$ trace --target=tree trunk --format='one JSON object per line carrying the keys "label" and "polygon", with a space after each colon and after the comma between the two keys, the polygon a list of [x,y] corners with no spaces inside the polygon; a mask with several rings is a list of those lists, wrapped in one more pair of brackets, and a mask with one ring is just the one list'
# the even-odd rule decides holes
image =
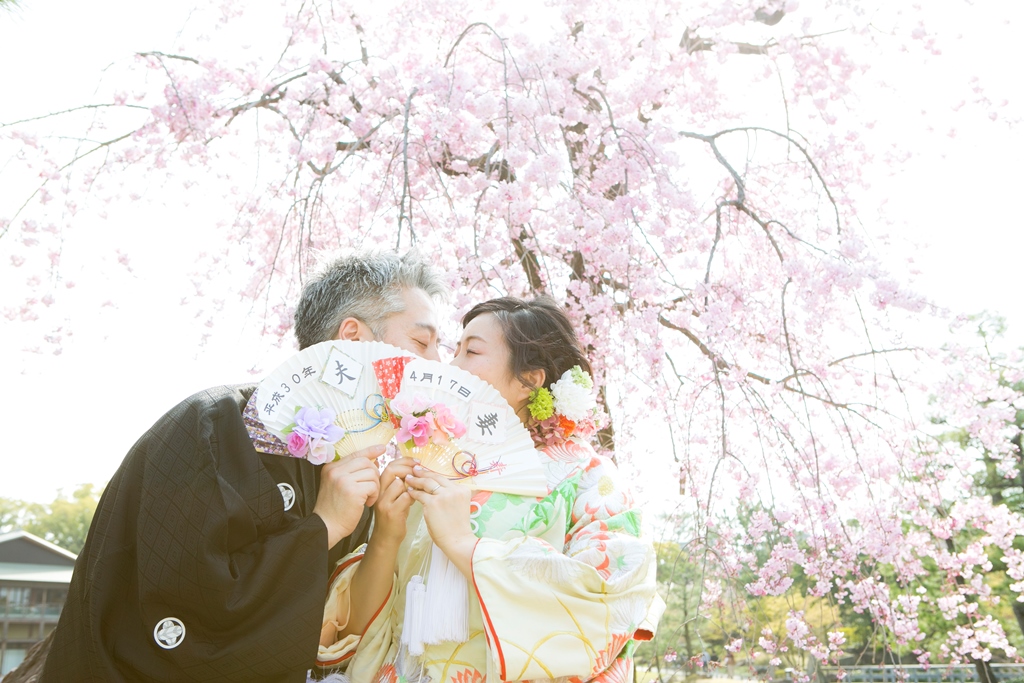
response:
{"label": "tree trunk", "polygon": [[1022,634],[1024,634],[1024,603],[1015,600],[1012,605],[1012,609]]}
{"label": "tree trunk", "polygon": [[[990,662],[970,657],[971,660],[975,667],[979,682],[982,683],[997,683],[999,679],[995,675]],[[950,537],[945,540],[946,546],[950,553],[955,553],[955,546],[954,542]],[[958,586],[965,584],[965,579],[958,573],[955,577],[955,581]]]}
{"label": "tree trunk", "polygon": [[972,658],[980,683],[997,683],[998,679],[995,675],[990,663],[990,662]]}

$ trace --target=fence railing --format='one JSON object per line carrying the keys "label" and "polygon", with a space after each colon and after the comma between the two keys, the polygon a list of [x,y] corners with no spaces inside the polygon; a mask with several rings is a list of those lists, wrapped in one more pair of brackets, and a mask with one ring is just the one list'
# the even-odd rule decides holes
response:
{"label": "fence railing", "polygon": [[43,603],[45,604],[28,605],[8,604],[6,605],[0,604],[0,618],[34,619],[47,621],[56,620],[60,615],[63,605],[62,603]]}
{"label": "fence railing", "polygon": [[[975,683],[979,681],[975,667],[971,665],[958,665],[954,666],[936,665],[926,668],[920,665],[908,665],[900,667],[889,665],[865,665],[844,667],[819,667],[817,683],[839,683],[838,672],[844,671],[843,683]],[[767,680],[777,683],[791,683],[799,678],[799,672],[781,668],[771,671],[759,667],[756,672],[743,665],[736,665],[732,671],[722,665],[706,671],[660,666],[660,680],[656,669],[643,666],[638,671],[638,683],[681,683],[699,678],[743,679],[753,681]],[[999,683],[1024,682],[1024,664],[991,664],[992,670]],[[811,673],[810,682],[816,683],[815,675]]]}
{"label": "fence railing", "polygon": [[[845,673],[842,683],[973,683],[979,680],[976,668],[972,665],[956,665],[952,666],[934,665],[927,668],[921,665],[909,665],[900,667],[884,665],[870,665],[849,667],[823,667],[819,670],[826,683],[837,683],[840,669]],[[1024,664],[991,664],[994,675],[1001,683],[1017,679],[1024,679]]]}

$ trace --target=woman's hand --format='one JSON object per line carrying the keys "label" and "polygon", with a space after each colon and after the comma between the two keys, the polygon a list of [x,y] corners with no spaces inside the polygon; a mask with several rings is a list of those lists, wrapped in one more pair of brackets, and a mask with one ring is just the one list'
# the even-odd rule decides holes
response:
{"label": "woman's hand", "polygon": [[404,456],[389,463],[380,476],[380,494],[374,506],[374,536],[381,540],[399,544],[404,538],[408,513],[414,498],[408,493],[404,478],[412,473],[416,460]]}
{"label": "woman's hand", "polygon": [[413,473],[405,477],[408,494],[424,506],[424,517],[432,540],[467,577],[471,577],[472,554],[477,541],[470,524],[471,492],[469,488],[449,482],[445,477],[417,465],[413,467]]}

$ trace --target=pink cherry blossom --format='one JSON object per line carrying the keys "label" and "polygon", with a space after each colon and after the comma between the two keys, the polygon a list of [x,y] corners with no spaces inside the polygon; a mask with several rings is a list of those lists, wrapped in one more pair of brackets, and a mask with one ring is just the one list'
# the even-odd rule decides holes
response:
{"label": "pink cherry blossom", "polygon": [[[207,24],[191,21],[172,52],[149,52],[108,70],[87,118],[55,118],[53,136],[36,122],[0,127],[14,154],[6,168],[33,193],[0,204],[0,230],[14,284],[0,292],[0,311],[11,324],[33,326],[41,346],[60,348],[73,266],[107,208],[131,203],[142,185],[166,201],[208,190],[225,209],[196,246],[187,289],[174,298],[196,315],[197,336],[215,333],[224,301],[258,302],[263,334],[287,337],[294,305],[317,252],[379,245],[421,249],[452,286],[455,319],[476,302],[501,294],[550,294],[564,304],[591,359],[602,414],[596,424],[577,424],[575,436],[599,439],[643,484],[668,471],[678,486],[687,556],[702,568],[695,628],[708,628],[710,607],[743,613],[746,601],[823,599],[870,619],[883,648],[918,648],[926,618],[941,622],[944,649],[914,655],[926,663],[1016,656],[996,599],[1018,600],[1024,592],[1021,516],[977,487],[978,470],[1012,482],[1022,467],[1014,441],[1024,363],[1018,355],[994,356],[973,332],[979,321],[940,313],[915,290],[885,236],[887,208],[871,195],[912,153],[871,100],[902,106],[899,65],[925,58],[937,73],[958,73],[931,21],[950,8],[919,2],[881,30],[876,9],[861,2],[778,4],[781,20],[767,24],[747,2],[609,3],[575,0],[554,3],[543,30],[529,30],[504,3],[480,0],[468,21],[463,3],[411,0],[392,13],[368,4],[323,21],[316,4],[283,2],[244,8],[264,19],[269,36],[251,49],[229,50],[217,26],[236,20],[242,5],[227,0]],[[772,632],[753,616],[729,644],[834,662],[840,657],[842,623],[820,623],[794,609]],[[399,394],[390,403],[400,422],[397,439],[425,447],[434,433],[458,438],[460,427],[422,397]],[[1015,119],[978,77],[944,79],[943,98],[963,117]],[[303,436],[312,462],[331,458],[329,423],[311,415]],[[127,275],[135,256],[108,252],[89,267]],[[947,144],[951,128],[929,111],[920,124],[936,128],[928,144]],[[67,140],[112,141],[88,155]],[[591,509],[618,508],[621,497],[587,501]],[[997,557],[1009,580],[996,586]],[[913,338],[919,327],[938,330],[927,338]]]}

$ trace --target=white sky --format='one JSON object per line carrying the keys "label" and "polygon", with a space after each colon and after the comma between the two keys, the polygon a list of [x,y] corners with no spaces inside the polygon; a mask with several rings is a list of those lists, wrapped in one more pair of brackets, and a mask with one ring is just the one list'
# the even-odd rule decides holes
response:
{"label": "white sky", "polygon": [[[60,487],[69,490],[81,482],[106,482],[130,445],[160,415],[184,397],[207,386],[251,380],[250,367],[272,368],[286,353],[257,338],[258,325],[245,323],[246,306],[229,302],[207,346],[198,347],[194,320],[178,303],[187,288],[188,250],[181,247],[213,219],[196,208],[173,205],[115,207],[105,221],[105,237],[91,248],[105,251],[120,245],[133,256],[133,275],[83,271],[83,278],[68,303],[75,336],[65,340],[61,356],[25,351],[39,345],[39,328],[0,318],[0,380],[4,388],[0,409],[10,440],[0,455],[0,496],[48,502]],[[1024,151],[1023,128],[991,123],[976,109],[950,114],[951,96],[973,74],[982,75],[987,88],[1010,101],[1006,111],[1020,120],[1024,113],[1015,37],[1023,27],[1024,3],[1000,3],[998,8],[973,7],[971,16],[990,16],[965,25],[957,17],[967,4],[946,3],[952,8],[944,31],[962,31],[965,38],[947,53],[942,72],[926,69],[907,74],[901,96],[878,102],[887,113],[883,124],[904,136],[916,155],[892,178],[879,177],[874,192],[888,199],[885,213],[901,227],[889,252],[895,265],[911,254],[920,270],[916,287],[938,303],[957,311],[994,310],[1008,317],[1013,344],[1024,345],[1024,311],[1019,302],[1023,279],[1024,223],[1016,204],[1024,174],[1019,167]],[[105,67],[138,51],[169,49],[188,16],[187,5],[119,1],[22,0],[20,8],[0,16],[0,123],[88,102]],[[958,125],[957,140],[921,134],[921,128],[937,115]],[[0,241],[0,283],[11,265]],[[116,305],[103,305],[113,289]],[[671,494],[653,485],[648,492]],[[55,398],[76,396],[74,403]],[[0,196],[0,207],[11,200]]]}

